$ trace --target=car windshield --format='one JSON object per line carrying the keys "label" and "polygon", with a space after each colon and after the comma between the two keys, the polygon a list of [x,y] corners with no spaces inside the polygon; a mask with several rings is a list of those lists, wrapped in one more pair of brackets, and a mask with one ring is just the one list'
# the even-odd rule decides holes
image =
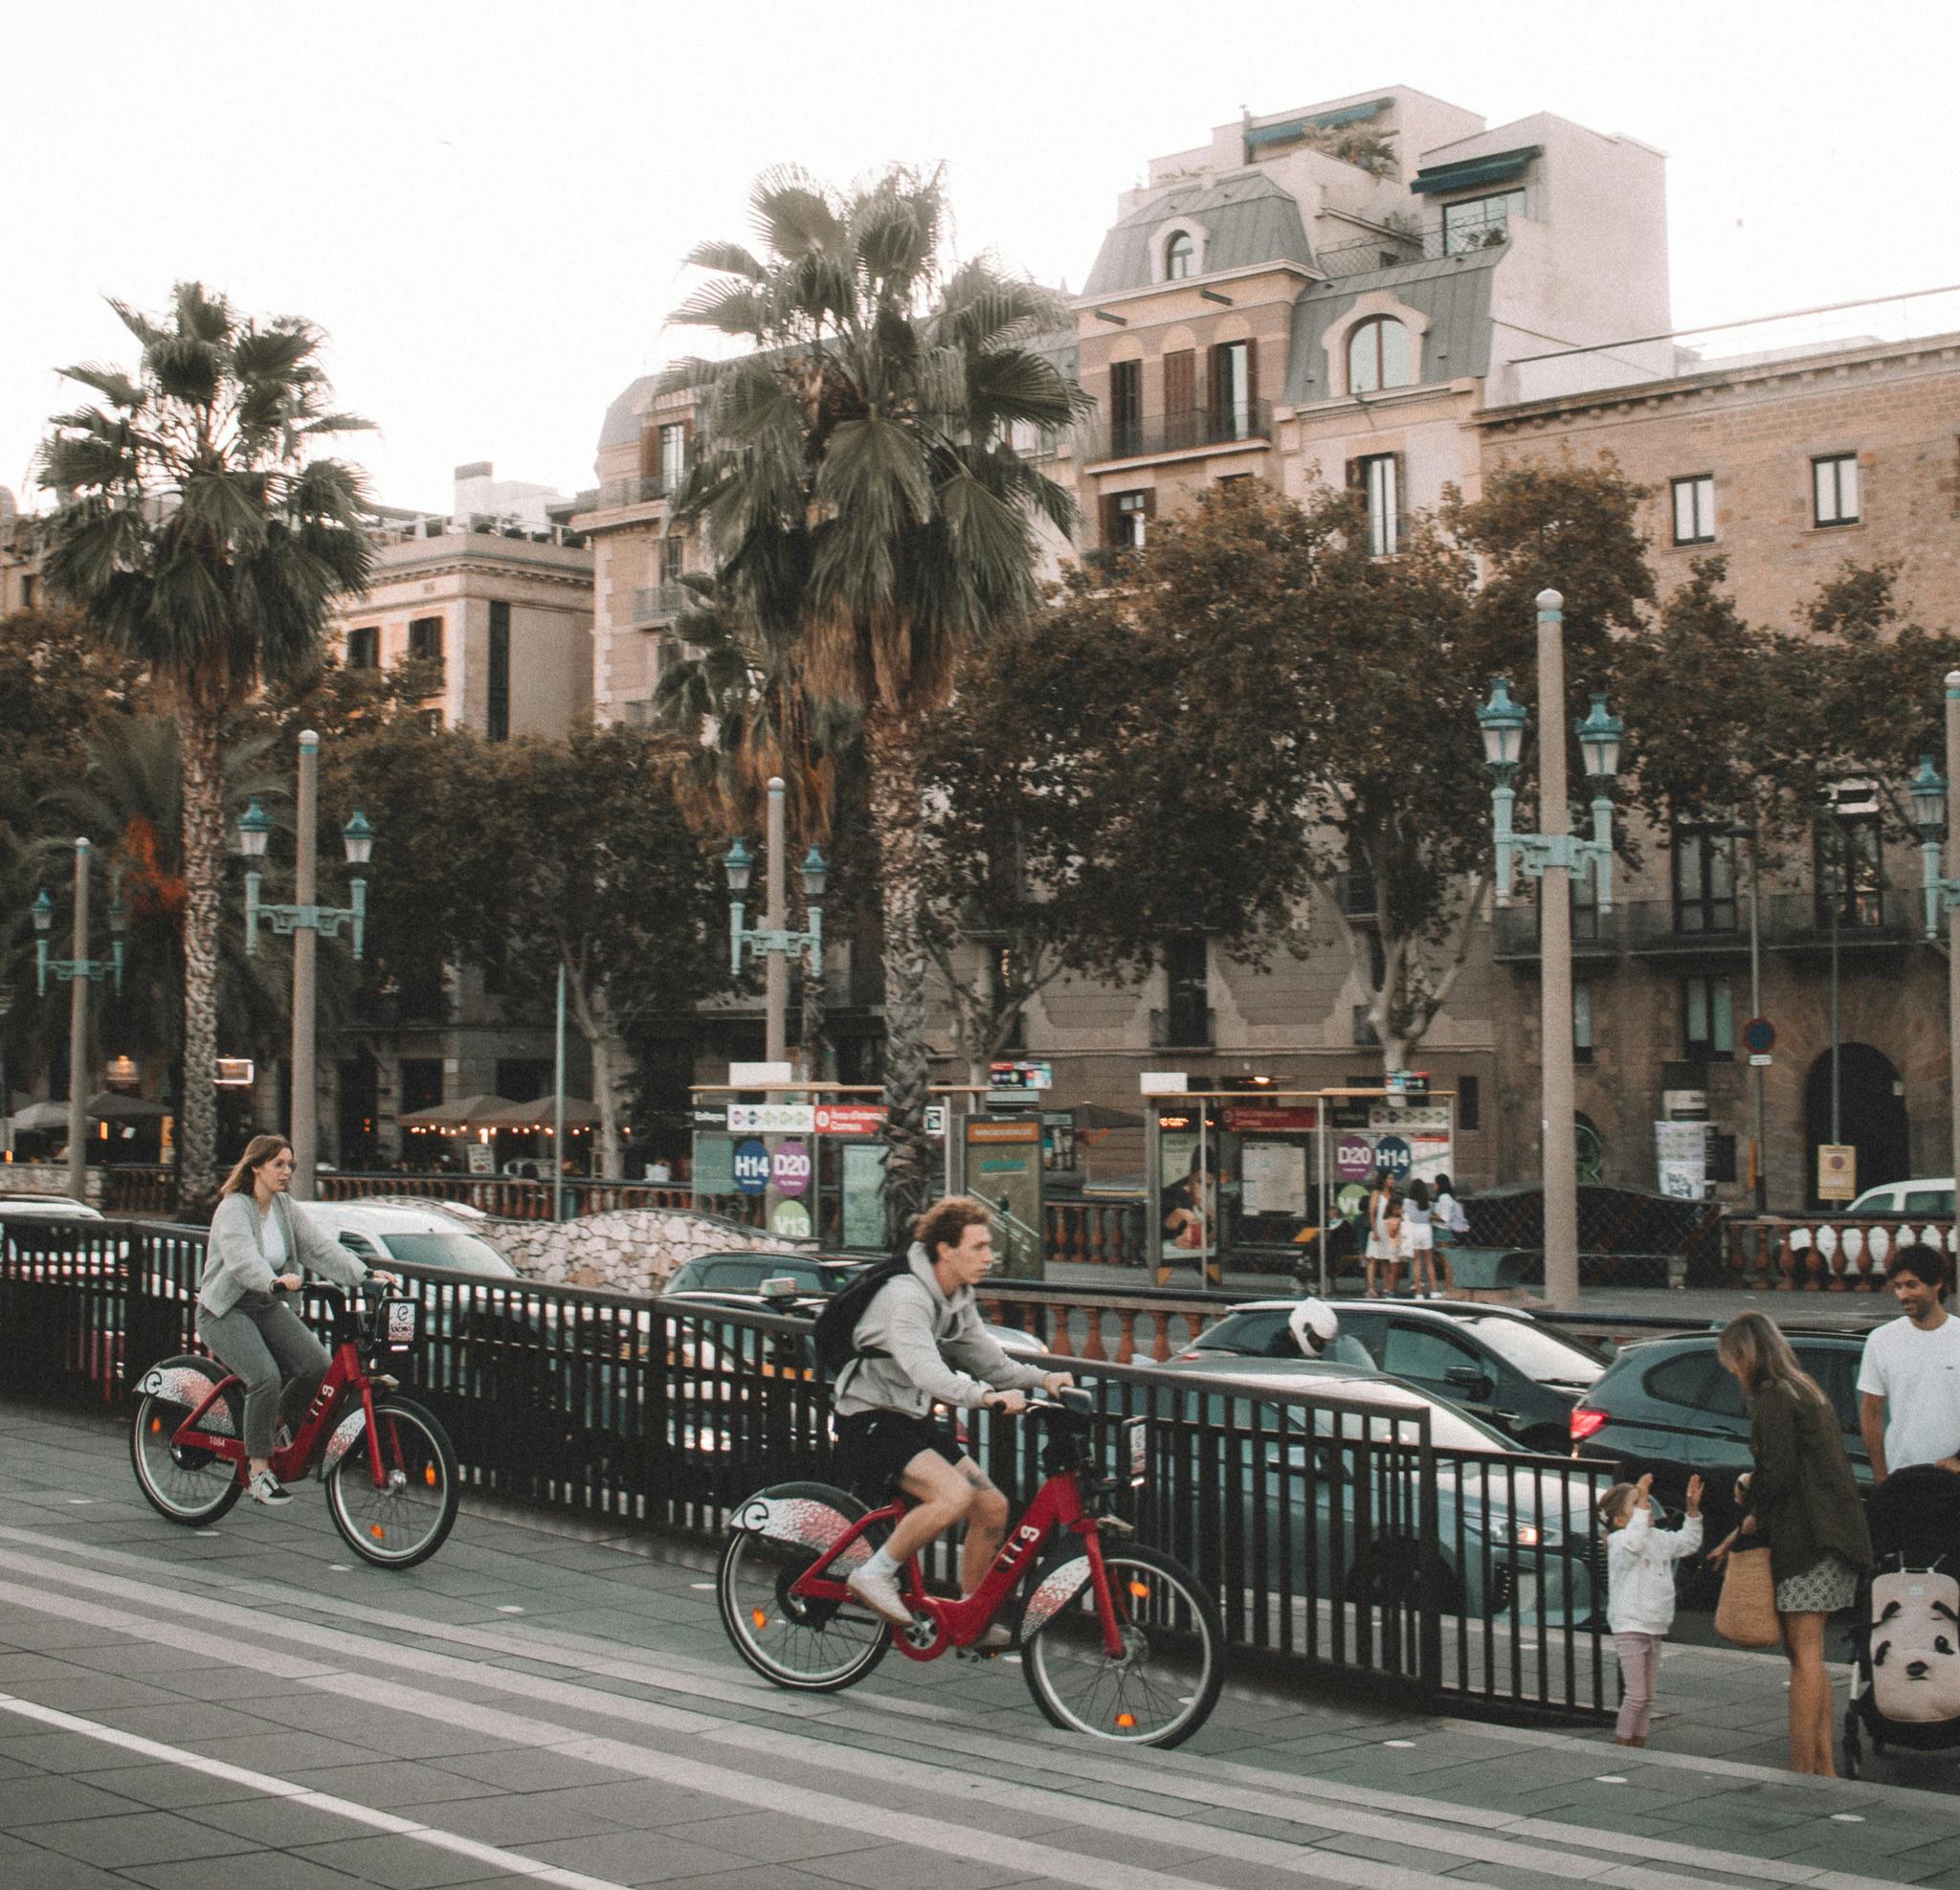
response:
{"label": "car windshield", "polygon": [[434,1232],[412,1234],[390,1234],[382,1237],[390,1256],[407,1263],[504,1279],[517,1277],[515,1269],[497,1250],[479,1237],[464,1233]]}
{"label": "car windshield", "polygon": [[1535,1381],[1591,1386],[1603,1374],[1605,1365],[1560,1335],[1523,1320],[1469,1317],[1459,1320],[1499,1355]]}
{"label": "car windshield", "polygon": [[750,1257],[700,1260],[687,1263],[676,1276],[672,1290],[705,1290],[724,1292],[757,1292],[767,1279],[792,1279],[801,1295],[826,1292],[828,1283],[825,1274],[811,1262],[785,1256],[762,1255]]}

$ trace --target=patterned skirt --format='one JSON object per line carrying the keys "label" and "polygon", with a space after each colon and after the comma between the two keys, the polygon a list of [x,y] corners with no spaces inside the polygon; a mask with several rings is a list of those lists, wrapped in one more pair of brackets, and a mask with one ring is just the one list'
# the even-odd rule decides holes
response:
{"label": "patterned skirt", "polygon": [[1856,1598],[1858,1578],[1856,1568],[1838,1552],[1828,1551],[1813,1567],[1774,1586],[1774,1604],[1779,1613],[1815,1612],[1829,1614],[1851,1607]]}

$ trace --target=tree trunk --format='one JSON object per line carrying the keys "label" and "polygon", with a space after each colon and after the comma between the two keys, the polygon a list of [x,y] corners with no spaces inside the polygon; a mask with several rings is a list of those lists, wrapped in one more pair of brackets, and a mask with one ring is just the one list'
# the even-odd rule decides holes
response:
{"label": "tree trunk", "polygon": [[[801,984],[801,1051],[805,1082],[818,1082],[831,1079],[832,1075],[826,1026],[827,985],[821,952],[806,954]],[[809,916],[806,904],[804,923],[808,925]]]}
{"label": "tree trunk", "polygon": [[[618,1181],[624,1178],[623,1149],[619,1133],[618,1054],[624,1047],[611,1020],[603,995],[592,994],[581,970],[568,964],[567,987],[571,1015],[588,1046],[590,1060],[594,1104],[600,1114],[596,1171],[601,1178]],[[554,1148],[554,1158],[562,1163],[565,1151]]]}
{"label": "tree trunk", "polygon": [[887,1234],[894,1244],[909,1233],[910,1220],[926,1207],[931,1165],[924,1127],[930,1068],[924,1037],[924,998],[927,958],[920,922],[923,877],[920,765],[916,731],[902,715],[880,705],[866,718],[866,740],[870,777],[869,811],[880,852],[886,1039],[884,1091],[887,1154],[884,1186]]}
{"label": "tree trunk", "polygon": [[215,1194],[218,1179],[215,1070],[225,861],[221,710],[193,697],[183,701],[179,729],[185,881],[183,1082],[179,1099],[176,1193],[180,1212],[200,1213]]}

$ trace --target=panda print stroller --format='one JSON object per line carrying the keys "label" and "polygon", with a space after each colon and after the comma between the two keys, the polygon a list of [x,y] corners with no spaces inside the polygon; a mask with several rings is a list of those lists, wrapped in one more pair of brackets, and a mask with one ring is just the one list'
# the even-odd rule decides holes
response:
{"label": "panda print stroller", "polygon": [[1928,1465],[1894,1473],[1870,1498],[1868,1515],[1876,1558],[1875,1571],[1861,1583],[1853,1630],[1856,1668],[1843,1724],[1844,1770],[1849,1778],[1860,1775],[1865,1737],[1882,1756],[1889,1746],[1921,1751],[1960,1750],[1960,1475]]}

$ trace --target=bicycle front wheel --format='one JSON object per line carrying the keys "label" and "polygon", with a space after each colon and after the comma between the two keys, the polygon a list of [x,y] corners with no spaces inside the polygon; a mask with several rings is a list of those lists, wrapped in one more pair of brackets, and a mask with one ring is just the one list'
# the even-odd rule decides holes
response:
{"label": "bicycle front wheel", "polygon": [[819,1558],[817,1550],[738,1529],[730,1531],[718,1568],[717,1597],[724,1628],[738,1654],[750,1667],[779,1686],[799,1691],[835,1691],[851,1685],[876,1669],[890,1645],[890,1628],[859,1607],[806,1598],[791,1592],[793,1582]]}
{"label": "bicycle front wheel", "polygon": [[375,1482],[367,1436],[359,1437],[328,1475],[326,1491],[332,1522],[349,1547],[371,1565],[405,1569],[425,1561],[440,1547],[454,1524],[459,1502],[458,1475],[453,1447],[436,1418],[406,1399],[391,1398],[374,1405],[374,1419],[382,1470],[381,1481]]}
{"label": "bicycle front wheel", "polygon": [[1214,1605],[1194,1577],[1172,1559],[1146,1546],[1105,1547],[1102,1555],[1124,1651],[1113,1659],[1108,1652],[1092,1582],[1086,1582],[1072,1601],[1034,1634],[1023,1655],[1023,1672],[1035,1701],[1056,1726],[1119,1745],[1174,1746],[1192,1735],[1211,1714],[1222,1687],[1223,1631]]}

